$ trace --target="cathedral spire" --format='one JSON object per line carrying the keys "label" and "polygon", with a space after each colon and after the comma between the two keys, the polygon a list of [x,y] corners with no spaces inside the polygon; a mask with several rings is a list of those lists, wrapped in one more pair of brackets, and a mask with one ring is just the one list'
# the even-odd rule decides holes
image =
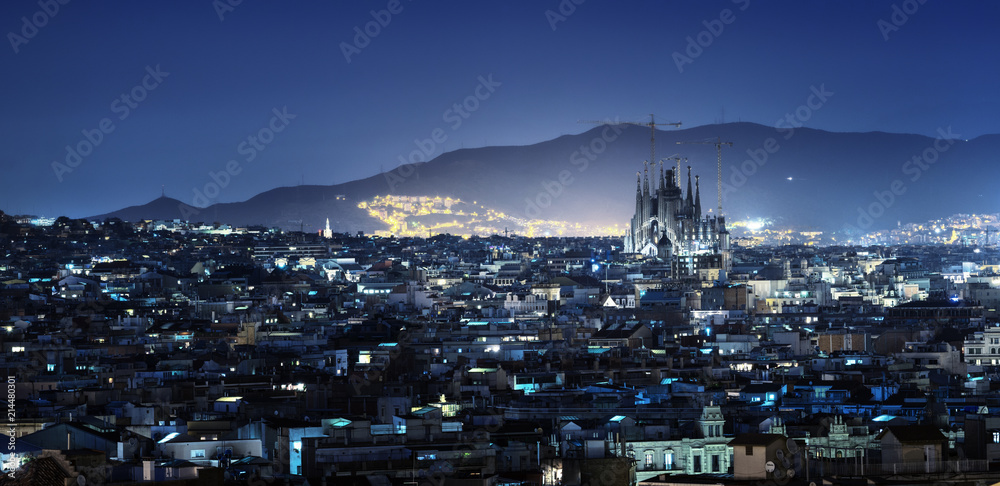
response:
{"label": "cathedral spire", "polygon": [[660,166],[660,175],[659,186],[661,190],[665,190],[666,188],[666,183],[665,179],[664,170],[663,160],[661,159],[659,164]]}
{"label": "cathedral spire", "polygon": [[643,196],[648,196],[649,194],[648,166],[648,161],[644,161],[643,186]]}
{"label": "cathedral spire", "polygon": [[691,174],[691,166],[687,166],[687,182],[686,205],[686,210],[690,211],[694,204],[693,197],[692,185]]}
{"label": "cathedral spire", "polygon": [[701,216],[700,188],[699,180],[700,176],[695,175],[695,191],[696,189],[695,198],[695,218],[700,220]]}
{"label": "cathedral spire", "polygon": [[332,237],[332,230],[331,230],[329,218],[326,218],[326,225],[324,230],[323,231],[323,237],[327,239],[331,239]]}

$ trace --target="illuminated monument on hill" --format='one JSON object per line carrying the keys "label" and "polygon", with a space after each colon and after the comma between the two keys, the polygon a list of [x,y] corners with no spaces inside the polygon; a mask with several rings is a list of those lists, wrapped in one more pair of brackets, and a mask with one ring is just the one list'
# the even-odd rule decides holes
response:
{"label": "illuminated monument on hill", "polygon": [[725,219],[722,215],[702,216],[699,184],[696,177],[693,191],[690,165],[688,171],[686,196],[681,192],[679,171],[670,169],[665,171],[661,160],[658,184],[654,165],[652,191],[650,187],[649,165],[647,161],[643,173],[637,173],[636,207],[625,237],[625,252],[638,253],[670,264],[673,276],[679,277],[697,274],[699,270],[717,269],[727,271],[731,267],[730,250],[730,236],[725,226]]}

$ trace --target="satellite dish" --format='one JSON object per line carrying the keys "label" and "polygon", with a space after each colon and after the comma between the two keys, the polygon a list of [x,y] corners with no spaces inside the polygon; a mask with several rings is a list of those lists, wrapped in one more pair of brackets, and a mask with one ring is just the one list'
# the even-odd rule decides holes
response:
{"label": "satellite dish", "polygon": [[85,476],[81,475],[78,475],[76,481],[78,485],[79,486],[85,486],[87,482]]}
{"label": "satellite dish", "polygon": [[767,461],[765,464],[765,471],[769,473],[774,472],[775,470],[775,465],[773,461]]}
{"label": "satellite dish", "polygon": [[782,460],[784,459],[785,455],[784,456],[784,451],[779,449],[779,450],[776,451],[776,455],[777,459]]}
{"label": "satellite dish", "polygon": [[793,469],[788,469],[786,472],[786,473],[789,478],[793,478],[795,475],[795,470]]}
{"label": "satellite dish", "polygon": [[135,446],[137,443],[137,439],[134,437],[130,437],[128,440],[128,445],[131,447],[135,447]]}

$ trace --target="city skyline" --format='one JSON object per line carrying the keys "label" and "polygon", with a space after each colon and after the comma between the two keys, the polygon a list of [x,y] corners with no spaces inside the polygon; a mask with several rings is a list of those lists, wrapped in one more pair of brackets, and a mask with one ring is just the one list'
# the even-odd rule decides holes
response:
{"label": "city skyline", "polygon": [[7,376],[0,484],[320,485],[645,486],[987,485],[1000,478],[1000,217],[994,181],[1000,178],[1000,71],[998,2],[775,0],[416,2],[409,0],[266,2],[243,0],[117,2],[22,0],[0,4],[2,85],[0,96],[0,361]]}

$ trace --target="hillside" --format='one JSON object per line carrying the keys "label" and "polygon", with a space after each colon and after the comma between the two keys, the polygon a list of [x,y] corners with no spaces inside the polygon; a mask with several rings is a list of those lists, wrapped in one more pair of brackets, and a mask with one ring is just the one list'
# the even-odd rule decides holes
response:
{"label": "hillside", "polygon": [[[712,144],[680,144],[675,142],[721,138],[734,144],[723,148],[723,209],[729,219],[766,218],[786,226],[827,231],[841,230],[848,224],[864,229],[895,227],[897,221],[921,221],[948,214],[966,212],[997,212],[987,185],[996,175],[997,165],[991,162],[1000,145],[1000,136],[985,136],[969,141],[939,141],[926,136],[877,132],[861,133],[837,133],[801,128],[792,132],[750,123],[732,123],[656,132],[656,157],[684,156],[695,174],[700,174],[703,208],[716,208],[716,149]],[[458,150],[440,155],[429,162],[399,168],[367,178],[333,186],[307,185],[271,189],[243,202],[192,208],[168,197],[95,217],[117,216],[123,219],[184,219],[299,228],[298,219],[308,232],[322,228],[328,216],[335,231],[373,231],[387,228],[357,205],[380,195],[445,196],[471,201],[516,217],[600,224],[625,224],[633,212],[636,173],[649,157],[649,129],[636,126],[600,127],[528,146],[490,147]]]}

